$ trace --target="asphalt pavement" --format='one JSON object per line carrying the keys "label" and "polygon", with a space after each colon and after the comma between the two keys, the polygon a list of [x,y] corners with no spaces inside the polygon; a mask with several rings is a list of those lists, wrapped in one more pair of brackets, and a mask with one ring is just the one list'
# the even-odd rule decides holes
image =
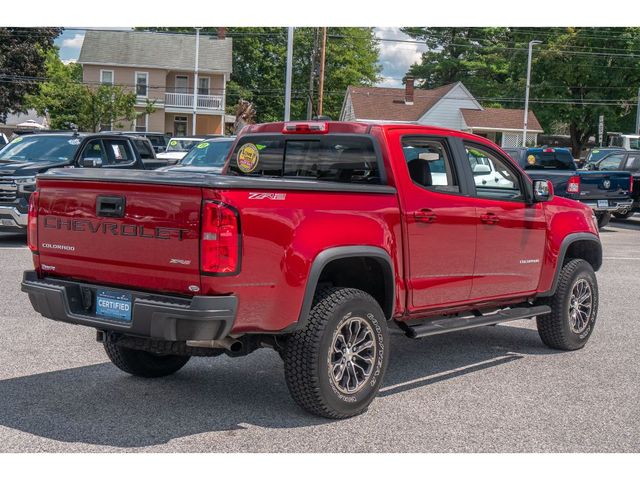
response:
{"label": "asphalt pavement", "polygon": [[31,267],[31,258],[22,236],[0,235],[0,452],[97,452],[118,451],[229,452],[640,452],[640,281],[640,215],[627,220],[613,223],[601,233],[604,246],[604,264],[598,275],[600,290],[600,309],[595,331],[585,349],[571,353],[550,350],[540,342],[534,322],[530,320],[411,341],[399,333],[393,335],[390,366],[380,394],[365,415],[342,421],[330,421],[305,414],[289,397],[279,356],[271,350],[259,350],[244,358],[194,358],[176,375],[162,379],[140,379],[126,375],[110,364],[92,329],[53,322],[34,313],[26,295],[19,291],[22,271]]}

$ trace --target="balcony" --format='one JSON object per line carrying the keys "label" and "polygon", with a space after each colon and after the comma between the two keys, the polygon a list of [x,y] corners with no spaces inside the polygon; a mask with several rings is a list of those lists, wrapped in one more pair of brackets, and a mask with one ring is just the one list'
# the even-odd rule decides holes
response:
{"label": "balcony", "polygon": [[[165,95],[165,109],[193,110],[193,105],[194,97],[192,93],[175,93],[167,92]],[[199,95],[197,97],[197,111],[224,111],[224,97],[221,95]]]}

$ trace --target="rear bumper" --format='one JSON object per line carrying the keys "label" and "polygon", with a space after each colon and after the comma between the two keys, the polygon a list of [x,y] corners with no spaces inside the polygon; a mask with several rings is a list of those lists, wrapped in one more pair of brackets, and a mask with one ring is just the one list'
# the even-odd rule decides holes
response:
{"label": "rear bumper", "polygon": [[627,200],[608,200],[608,206],[598,206],[596,202],[589,202],[585,201],[583,203],[591,208],[596,212],[618,212],[623,213],[632,209],[633,207],[633,202],[632,198]]}
{"label": "rear bumper", "polygon": [[95,316],[95,299],[96,289],[103,286],[50,278],[39,279],[35,271],[26,271],[23,276],[22,291],[28,293],[33,308],[42,315],[53,320],[92,327],[100,330],[119,332],[141,337],[173,341],[200,340],[216,340],[226,337],[232,328],[237,313],[237,298],[233,296],[196,296],[189,299],[180,297],[125,290],[132,295],[132,321],[128,324]]}
{"label": "rear bumper", "polygon": [[[28,214],[20,212],[17,207],[11,206],[0,206],[0,219],[5,219],[14,222],[14,225],[4,225],[4,226],[25,228],[27,225]],[[3,226],[0,221],[0,230]]]}

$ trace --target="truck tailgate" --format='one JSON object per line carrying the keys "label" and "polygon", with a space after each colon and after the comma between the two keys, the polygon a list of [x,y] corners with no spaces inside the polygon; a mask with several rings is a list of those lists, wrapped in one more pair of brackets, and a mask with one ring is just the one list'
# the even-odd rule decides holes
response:
{"label": "truck tailgate", "polygon": [[630,181],[631,176],[630,173],[621,171],[579,171],[580,181],[580,200],[615,199],[625,198],[629,195]]}
{"label": "truck tailgate", "polygon": [[38,181],[38,249],[42,274],[77,279],[92,283],[147,290],[193,295],[200,288],[199,247],[200,212],[202,201],[202,192],[200,187],[133,183],[113,183],[106,181],[78,181],[41,177]]}

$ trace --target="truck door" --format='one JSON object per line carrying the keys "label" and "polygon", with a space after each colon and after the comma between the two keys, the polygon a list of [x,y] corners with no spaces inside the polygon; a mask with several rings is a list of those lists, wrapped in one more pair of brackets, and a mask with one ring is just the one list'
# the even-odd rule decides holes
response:
{"label": "truck door", "polygon": [[405,268],[408,291],[407,305],[410,312],[417,312],[433,307],[440,307],[467,302],[471,291],[476,243],[476,213],[473,199],[466,195],[466,185],[460,182],[459,168],[447,137],[413,134],[408,130],[406,136],[400,131],[391,131],[394,156],[400,160],[396,164],[396,180],[400,188],[405,232]]}
{"label": "truck door", "polygon": [[526,178],[509,160],[497,151],[487,146],[470,142],[464,142],[471,173],[475,173],[474,166],[490,162],[493,179],[489,182],[475,182],[478,221],[477,226],[477,244],[471,300],[483,300],[493,297],[507,297],[526,292],[531,292],[537,289],[543,258],[546,233],[546,225],[542,203],[529,204],[526,200],[525,186]]}

